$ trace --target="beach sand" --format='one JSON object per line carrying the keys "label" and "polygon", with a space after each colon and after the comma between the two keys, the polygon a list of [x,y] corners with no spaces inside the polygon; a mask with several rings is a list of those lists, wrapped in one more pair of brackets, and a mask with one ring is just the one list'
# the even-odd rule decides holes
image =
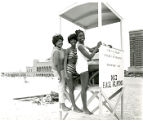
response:
{"label": "beach sand", "polygon": [[[58,82],[54,79],[50,80],[46,78],[47,79],[35,78],[27,79],[26,83],[23,78],[2,78],[1,76],[0,81],[0,92],[1,96],[0,105],[0,120],[59,120],[59,107],[58,103],[52,104],[45,104],[39,105],[26,100],[26,102],[17,100],[13,100],[13,98],[23,97],[35,95],[46,94],[50,92],[50,90],[54,90],[57,91],[57,86]],[[126,86],[124,93],[124,120],[143,120],[143,78],[135,78],[131,77],[133,78],[125,78],[124,82]],[[66,120],[98,120],[100,119],[98,113],[98,112],[92,115],[87,115],[82,113],[78,113],[71,111],[70,111],[68,116]],[[104,109],[102,117],[102,120],[116,120],[116,118],[111,115],[109,111],[106,109]],[[117,114],[120,115],[120,104],[117,108]],[[77,104],[81,107],[81,100],[77,101]],[[96,105],[97,103],[98,105],[98,101],[94,101]],[[113,100],[113,104],[115,102],[114,98]],[[91,109],[92,105],[88,107]],[[64,111],[63,116],[65,113]]]}

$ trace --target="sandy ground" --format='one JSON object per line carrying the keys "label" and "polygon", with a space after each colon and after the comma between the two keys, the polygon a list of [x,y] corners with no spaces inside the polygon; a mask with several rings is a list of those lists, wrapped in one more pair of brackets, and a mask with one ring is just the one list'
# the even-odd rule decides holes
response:
{"label": "sandy ground", "polygon": [[[57,91],[57,84],[58,84],[54,78],[53,80],[34,78],[36,79],[27,79],[27,81],[26,81],[22,78],[0,78],[0,93],[1,97],[0,104],[0,120],[59,120],[58,103],[54,104],[48,104],[40,105],[34,104],[30,102],[26,102],[15,100],[12,99],[14,98],[35,95],[45,94],[50,92],[50,90],[54,90]],[[125,78],[125,83],[126,87],[124,93],[124,120],[143,120],[143,78]],[[76,113],[72,111],[70,111],[68,117],[67,115],[67,120],[98,120],[100,119],[98,114],[98,110],[94,115],[86,115],[82,113]],[[108,110],[104,108],[102,118],[102,120],[116,120],[116,118],[111,115]],[[117,114],[120,115],[120,104],[117,108]],[[80,103],[80,99],[78,102],[77,100],[77,104],[81,107]],[[93,106],[92,103],[89,107],[90,110]],[[98,104],[98,101],[94,101],[95,104]],[[113,99],[112,101],[113,103],[117,100]],[[65,114],[67,113],[63,113],[63,115]]]}

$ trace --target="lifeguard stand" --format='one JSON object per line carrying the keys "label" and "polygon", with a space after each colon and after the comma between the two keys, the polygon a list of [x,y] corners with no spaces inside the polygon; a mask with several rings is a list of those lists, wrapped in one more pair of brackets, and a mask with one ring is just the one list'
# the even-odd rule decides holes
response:
{"label": "lifeguard stand", "polygon": [[[101,118],[102,118],[102,107],[103,105],[111,112],[113,116],[119,120],[123,120],[123,87],[124,74],[123,65],[123,58],[122,54],[123,52],[122,33],[122,17],[110,7],[107,3],[99,1],[96,2],[94,1],[90,2],[84,2],[75,4],[69,8],[63,11],[60,15],[60,21],[62,17],[63,18],[86,30],[98,27],[99,31],[102,26],[119,22],[120,24],[120,31],[121,45],[121,49],[110,48],[108,47],[102,46],[99,51],[99,86],[96,86],[89,91],[93,94],[88,101],[89,104],[95,98],[99,99],[99,106],[95,108],[94,108],[92,112],[94,112],[98,109],[99,109],[99,113]],[[120,80],[117,89],[108,97],[104,94],[104,90],[106,90],[106,88],[112,89],[112,87],[116,88],[116,85],[112,82],[118,82],[116,81]],[[118,104],[121,99],[121,117],[119,117],[116,113],[116,109]],[[116,96],[118,94],[120,94],[114,107],[113,106],[110,100]],[[63,118],[62,115],[62,111],[60,111],[60,120],[65,120],[68,114],[68,112]],[[105,68],[108,72],[109,65],[111,69],[111,71],[104,76]],[[62,27],[62,22],[60,22],[60,31]],[[108,83],[112,84],[107,86],[103,85]],[[112,62],[115,64],[109,64],[107,62]],[[105,59],[109,59],[107,61]],[[118,80],[117,78],[118,75]],[[96,95],[98,94],[99,96]],[[104,102],[103,100],[104,97]]]}

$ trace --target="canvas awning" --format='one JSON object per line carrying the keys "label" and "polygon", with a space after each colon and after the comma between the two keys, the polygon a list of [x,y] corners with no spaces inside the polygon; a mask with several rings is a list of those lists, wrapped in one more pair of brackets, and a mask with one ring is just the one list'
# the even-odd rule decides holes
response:
{"label": "canvas awning", "polygon": [[[89,3],[85,3],[78,5],[77,5],[67,10],[61,14],[60,13],[60,17],[61,17],[81,27],[85,29],[88,29],[98,27],[98,2],[87,2]],[[114,23],[119,22],[121,21],[121,17],[107,4],[103,3],[101,3],[101,13],[102,25],[105,25]]]}
{"label": "canvas awning", "polygon": [[[63,11],[63,12],[59,14],[60,18],[63,18],[77,25],[86,30],[89,29],[98,27],[100,28],[105,25],[116,23],[120,22],[120,32],[121,48],[123,51],[123,41],[122,24],[122,17],[107,3],[99,1],[95,2],[97,0],[90,2],[86,2],[78,4],[76,4]],[[60,33],[61,31],[62,26],[61,23],[61,19],[60,21]]]}

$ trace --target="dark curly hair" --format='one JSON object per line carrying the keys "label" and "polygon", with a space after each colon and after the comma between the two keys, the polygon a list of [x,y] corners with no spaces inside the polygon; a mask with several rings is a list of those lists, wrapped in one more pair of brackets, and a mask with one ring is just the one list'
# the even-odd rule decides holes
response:
{"label": "dark curly hair", "polygon": [[57,40],[62,40],[63,41],[64,40],[62,35],[60,34],[58,35],[54,35],[52,39],[52,42],[56,47],[56,43],[59,41]]}
{"label": "dark curly hair", "polygon": [[79,32],[80,33],[81,32],[85,33],[83,31],[79,29],[80,30],[76,30],[75,33],[78,37]]}
{"label": "dark curly hair", "polygon": [[68,42],[71,43],[69,42],[73,39],[77,41],[77,35],[75,33],[68,36]]}

